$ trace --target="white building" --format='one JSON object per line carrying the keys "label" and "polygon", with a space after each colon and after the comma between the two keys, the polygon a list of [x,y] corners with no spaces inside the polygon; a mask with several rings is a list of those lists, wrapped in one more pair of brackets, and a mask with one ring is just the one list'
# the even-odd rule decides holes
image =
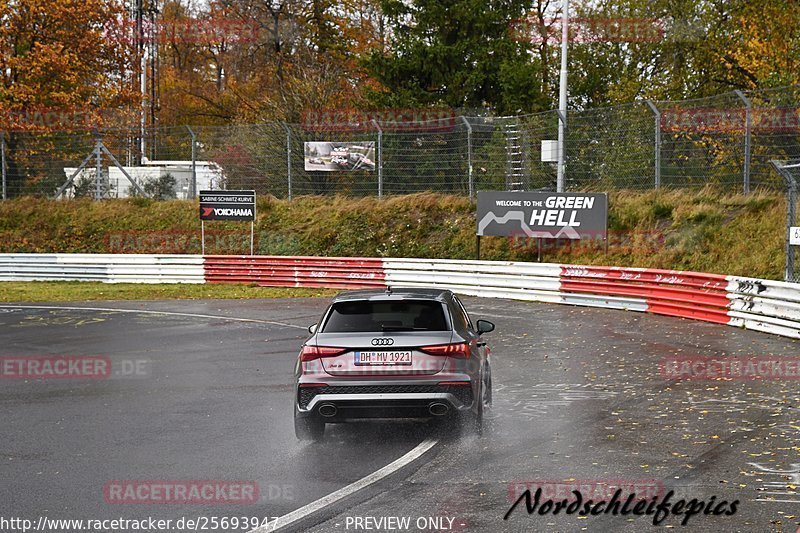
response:
{"label": "white building", "polygon": [[[150,181],[155,181],[169,173],[176,181],[175,193],[177,199],[188,199],[190,191],[192,176],[192,161],[157,160],[151,161],[145,160],[144,165],[133,167],[123,166],[124,171],[141,186]],[[220,190],[224,188],[224,175],[221,168],[215,162],[203,161],[196,161],[195,166],[197,187],[195,191],[206,190]],[[121,169],[111,164],[107,169],[107,177],[109,182],[110,190],[106,197],[119,198],[127,198],[133,196],[132,191],[133,187]],[[94,180],[95,168],[89,164],[75,179],[73,183],[86,179]],[[72,175],[78,167],[65,167],[64,172],[67,179]],[[62,197],[72,197],[74,188],[70,187]]]}

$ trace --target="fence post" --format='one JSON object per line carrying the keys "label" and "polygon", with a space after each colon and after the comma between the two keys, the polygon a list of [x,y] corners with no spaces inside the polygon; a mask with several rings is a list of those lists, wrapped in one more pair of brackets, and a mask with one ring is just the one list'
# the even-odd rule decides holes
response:
{"label": "fence post", "polygon": [[790,282],[796,282],[794,272],[794,249],[791,244],[790,229],[795,223],[796,212],[797,183],[789,168],[800,168],[800,163],[789,165],[785,165],[781,162],[776,160],[771,160],[770,162],[776,170],[785,180],[787,187],[787,214],[786,223],[785,250],[786,258],[784,280]]}
{"label": "fence post", "polygon": [[378,123],[375,119],[372,119],[372,123],[378,131],[378,135],[377,158],[378,184],[378,198],[382,198],[383,192],[382,162],[382,136],[383,132]]}
{"label": "fence post", "polygon": [[653,112],[655,116],[655,142],[655,189],[659,189],[661,185],[661,112],[651,100],[645,100],[646,103]]}
{"label": "fence post", "polygon": [[750,174],[751,152],[751,134],[752,112],[752,102],[739,90],[734,90],[735,94],[742,100],[746,107],[745,128],[745,147],[743,177],[743,189],[745,194],[750,193]]}
{"label": "fence post", "polygon": [[191,163],[192,167],[191,176],[190,190],[188,195],[190,199],[195,199],[197,192],[197,185],[196,162],[196,136],[192,129],[187,125],[186,127],[189,132],[191,136]]}
{"label": "fence post", "polygon": [[2,175],[2,200],[7,200],[7,180],[6,157],[5,132],[0,132],[0,172]]}
{"label": "fence post", "polygon": [[474,197],[474,183],[473,176],[472,153],[472,129],[471,125],[465,116],[461,115],[460,117],[467,129],[467,152],[468,174],[468,180],[469,198],[471,202]]}
{"label": "fence post", "polygon": [[797,185],[793,177],[789,176],[789,188],[787,202],[787,234],[786,238],[787,254],[786,264],[785,281],[799,281],[795,278],[794,257],[795,248],[792,247],[789,233],[790,229],[795,223],[796,211]]}
{"label": "fence post", "polygon": [[96,153],[96,168],[95,191],[95,200],[98,201],[101,199],[101,182],[100,184],[102,169],[102,152],[100,147],[102,143],[100,136],[98,135],[95,149]]}
{"label": "fence post", "polygon": [[288,200],[292,200],[292,183],[291,160],[291,132],[288,126],[285,122],[279,122],[285,130],[287,135],[286,140],[287,166],[287,180],[288,196]]}

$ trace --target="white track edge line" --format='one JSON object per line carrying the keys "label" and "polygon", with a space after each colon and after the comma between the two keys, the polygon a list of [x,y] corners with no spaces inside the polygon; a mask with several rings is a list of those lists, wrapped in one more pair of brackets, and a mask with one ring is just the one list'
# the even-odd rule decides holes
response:
{"label": "white track edge line", "polygon": [[404,455],[387,465],[361,479],[327,495],[296,510],[277,518],[274,522],[249,531],[246,533],[262,533],[273,532],[288,526],[380,480],[395,472],[419,458],[438,443],[438,439],[428,438]]}
{"label": "white track edge line", "polygon": [[236,321],[244,322],[261,323],[294,328],[306,330],[306,327],[297,325],[273,321],[212,315],[150,310],[125,309],[117,308],[84,307],[74,306],[48,306],[26,305],[11,305],[1,304],[0,308],[21,309],[52,309],[75,310],[84,310],[114,312],[119,312],[152,314],[193,317],[200,318],[209,318]]}

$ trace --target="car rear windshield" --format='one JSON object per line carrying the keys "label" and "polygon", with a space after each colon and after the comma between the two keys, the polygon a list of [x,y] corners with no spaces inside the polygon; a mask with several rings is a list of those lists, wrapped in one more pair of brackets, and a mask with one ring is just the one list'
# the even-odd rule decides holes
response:
{"label": "car rear windshield", "polygon": [[417,300],[404,300],[400,301],[347,301],[334,304],[326,322],[321,332],[328,333],[363,332],[402,331],[447,331],[448,327],[441,303],[435,301]]}

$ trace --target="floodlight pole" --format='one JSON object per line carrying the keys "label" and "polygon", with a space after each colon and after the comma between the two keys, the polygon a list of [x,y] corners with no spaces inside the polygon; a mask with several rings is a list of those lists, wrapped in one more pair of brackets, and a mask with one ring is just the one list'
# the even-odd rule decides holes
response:
{"label": "floodlight pole", "polygon": [[559,105],[560,117],[558,129],[558,155],[557,178],[557,192],[563,192],[565,185],[565,139],[566,119],[567,97],[567,66],[568,34],[569,0],[562,0],[562,31],[561,54],[560,84],[559,95]]}

